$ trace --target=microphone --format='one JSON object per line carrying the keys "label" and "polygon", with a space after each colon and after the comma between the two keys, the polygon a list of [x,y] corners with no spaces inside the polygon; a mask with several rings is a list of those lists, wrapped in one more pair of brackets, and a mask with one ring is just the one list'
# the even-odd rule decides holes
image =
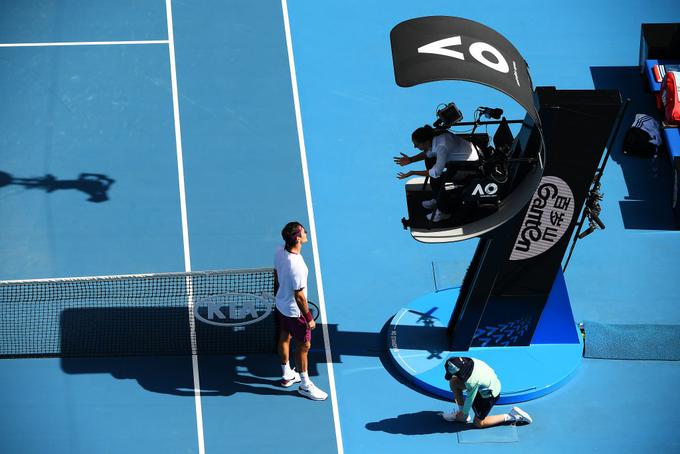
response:
{"label": "microphone", "polygon": [[488,118],[499,119],[500,119],[503,113],[503,110],[499,108],[480,107],[480,112]]}

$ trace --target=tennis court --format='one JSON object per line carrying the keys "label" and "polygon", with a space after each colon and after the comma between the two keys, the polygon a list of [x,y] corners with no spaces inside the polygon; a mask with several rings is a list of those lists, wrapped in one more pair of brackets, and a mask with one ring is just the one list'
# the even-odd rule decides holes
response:
{"label": "tennis court", "polygon": [[[249,2],[31,0],[0,5],[0,171],[11,177],[0,188],[0,281],[271,268],[283,224],[298,219],[311,233],[303,255],[310,269],[309,298],[319,304],[325,324],[314,333],[309,376],[331,396],[325,402],[312,402],[278,385],[280,369],[274,353],[192,354],[190,342],[172,355],[0,359],[0,405],[3,409],[0,450],[7,453],[180,452],[279,452],[297,448],[322,452],[410,452],[423,449],[486,452],[674,452],[680,449],[674,416],[680,402],[674,391],[680,381],[680,367],[674,361],[620,361],[584,359],[576,375],[556,392],[521,405],[534,417],[533,425],[516,428],[515,439],[496,429],[476,434],[447,423],[437,415],[451,404],[414,389],[395,373],[386,355],[386,325],[398,309],[434,290],[433,263],[438,284],[460,285],[479,240],[437,245],[416,243],[400,225],[406,209],[392,156],[411,151],[410,131],[433,120],[435,106],[454,100],[466,114],[476,107],[504,102],[501,94],[462,82],[425,84],[406,90],[395,85],[388,33],[396,24],[410,18],[433,15],[459,16],[486,24],[508,38],[529,62],[534,85],[568,89],[617,88],[632,101],[622,127],[628,127],[635,113],[654,108],[637,71],[641,22],[680,22],[680,6],[669,0],[647,5],[632,1],[554,2],[540,9],[534,2],[333,2],[277,1]],[[667,206],[672,180],[669,166],[621,154],[621,133],[603,179],[602,219],[608,228],[580,241],[565,276],[575,318],[606,323],[679,324],[677,267],[680,263],[680,237]],[[109,312],[102,317],[102,332],[134,349],[149,338],[122,335]],[[173,315],[173,307],[144,315],[142,328],[147,335]],[[46,318],[33,320],[32,333],[59,329]]]}

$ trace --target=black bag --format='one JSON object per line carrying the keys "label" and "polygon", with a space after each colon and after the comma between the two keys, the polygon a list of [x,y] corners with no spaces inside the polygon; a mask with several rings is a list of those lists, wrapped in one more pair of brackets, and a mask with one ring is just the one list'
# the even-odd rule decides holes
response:
{"label": "black bag", "polygon": [[651,141],[652,139],[649,133],[642,129],[637,127],[631,127],[626,133],[623,143],[623,152],[626,154],[631,154],[646,157],[652,157],[656,152],[656,145]]}

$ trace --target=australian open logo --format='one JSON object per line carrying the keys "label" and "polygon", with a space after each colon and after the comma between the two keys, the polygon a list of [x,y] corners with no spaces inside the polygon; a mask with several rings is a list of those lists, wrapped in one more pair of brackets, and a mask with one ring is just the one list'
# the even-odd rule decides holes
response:
{"label": "australian open logo", "polygon": [[573,218],[574,210],[574,200],[572,191],[566,182],[556,176],[547,176],[542,178],[540,184],[532,198],[511,254],[510,260],[524,260],[538,255],[549,249],[560,240],[570,226]]}
{"label": "australian open logo", "polygon": [[472,196],[476,196],[480,198],[484,198],[495,197],[498,191],[498,185],[492,182],[482,186],[482,184],[477,184],[473,190],[471,194]]}
{"label": "australian open logo", "polygon": [[196,319],[204,323],[217,326],[230,327],[240,327],[253,324],[261,321],[270,315],[273,309],[274,302],[271,296],[263,295],[239,293],[227,293],[223,294],[213,295],[196,300],[194,304],[194,314]]}

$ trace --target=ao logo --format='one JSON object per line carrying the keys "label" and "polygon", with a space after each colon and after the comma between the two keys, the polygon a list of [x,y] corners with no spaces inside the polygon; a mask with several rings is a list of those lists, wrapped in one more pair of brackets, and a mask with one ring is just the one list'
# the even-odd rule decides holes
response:
{"label": "ao logo", "polygon": [[226,294],[213,295],[196,301],[194,305],[194,314],[195,318],[204,323],[217,326],[230,327],[236,327],[248,325],[256,323],[264,319],[269,316],[273,309],[273,302],[271,296],[239,293],[224,293]]}
{"label": "ao logo", "polygon": [[481,184],[477,184],[472,193],[473,196],[490,196],[496,194],[498,190],[497,184],[493,183],[488,183],[483,188]]}
{"label": "ao logo", "polygon": [[[487,43],[481,41],[472,43],[468,49],[471,56],[480,63],[492,69],[502,73],[508,73],[510,68],[507,61],[498,49]],[[461,60],[465,60],[464,53],[446,48],[448,47],[461,45],[461,36],[455,36],[433,42],[425,45],[418,48],[418,53],[426,53],[440,55],[455,58]],[[488,52],[496,58],[496,62],[492,61],[485,57],[484,52]]]}

